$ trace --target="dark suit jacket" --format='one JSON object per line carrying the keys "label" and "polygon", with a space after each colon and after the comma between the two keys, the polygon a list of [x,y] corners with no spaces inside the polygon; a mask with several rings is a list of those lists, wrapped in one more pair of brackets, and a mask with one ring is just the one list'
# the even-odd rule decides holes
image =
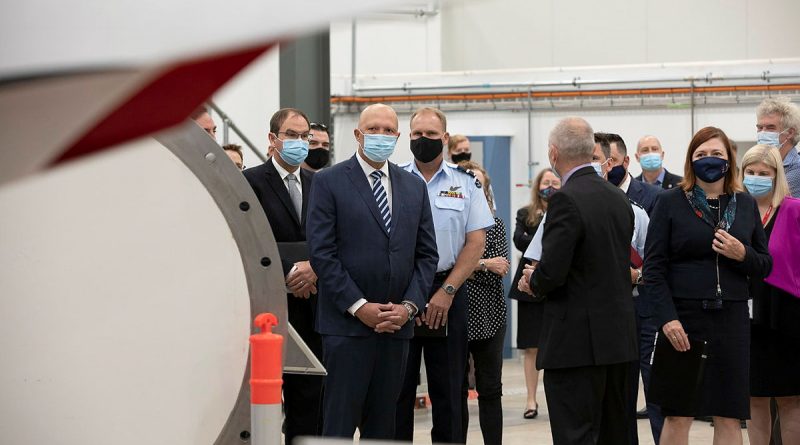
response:
{"label": "dark suit jacket", "polygon": [[643,207],[648,214],[649,215],[654,207],[657,196],[662,190],[661,188],[641,181],[635,180],[631,176],[627,193],[628,197],[633,201]]}
{"label": "dark suit jacket", "polygon": [[[427,190],[422,180],[392,163],[388,164],[392,191],[391,232],[387,230],[381,217],[369,182],[356,158],[352,158],[317,173],[312,187],[309,205],[307,229],[312,266],[319,277],[319,304],[316,325],[318,332],[325,335],[356,336],[375,335],[373,331],[347,311],[360,298],[379,303],[399,303],[406,299],[413,302],[420,311],[424,309],[438,262],[436,239]],[[414,324],[409,322],[401,330],[389,335],[399,338],[412,338]]]}
{"label": "dark suit jacket", "polygon": [[[664,179],[661,185],[661,189],[667,190],[678,186],[683,179],[681,176],[670,173],[668,170],[664,169],[665,174]],[[640,174],[636,179],[639,181],[644,182],[643,174]]]}
{"label": "dark suit jacket", "polygon": [[[246,170],[242,173],[253,189],[267,217],[276,243],[306,241],[305,229],[308,200],[314,173],[301,168],[294,173],[300,175],[302,194],[302,216],[298,219],[284,182],[274,165],[271,158],[263,164]],[[287,294],[287,305],[289,321],[315,353],[320,358],[321,343],[313,328],[313,323],[316,304],[316,295],[306,300]],[[292,262],[281,258],[284,277],[294,267]]]}
{"label": "dark suit jacket", "polygon": [[[519,209],[516,216],[516,224],[513,236],[513,241],[515,246],[520,252],[524,254],[532,240],[539,224],[532,226],[527,225],[528,211],[527,206]],[[519,290],[517,286],[519,281],[523,274],[524,266],[532,262],[522,256],[519,262],[509,290],[509,298],[524,301],[531,302],[535,301],[533,297],[527,293]]]}
{"label": "dark suit jacket", "polygon": [[[661,194],[650,220],[645,248],[644,277],[647,291],[643,296],[649,299],[654,312],[655,320],[659,327],[669,321],[679,319],[672,299],[715,299],[717,283],[717,254],[711,249],[715,229],[696,216],[681,188],[674,188]],[[719,274],[723,300],[746,301],[750,296],[747,278],[761,280],[769,273],[772,263],[756,202],[748,193],[737,193],[737,208],[735,217],[729,232],[745,246],[746,254],[743,263],[719,255]],[[721,200],[721,211],[728,205],[728,196],[723,196]]]}
{"label": "dark suit jacket", "polygon": [[591,167],[585,167],[575,172],[561,189],[550,198],[544,230],[542,259],[532,278],[532,284],[536,295],[546,295],[537,362],[538,369],[553,369],[614,364],[636,360],[638,356],[638,340],[630,280],[630,247],[634,226],[634,216],[628,199],[621,190],[599,177]]}

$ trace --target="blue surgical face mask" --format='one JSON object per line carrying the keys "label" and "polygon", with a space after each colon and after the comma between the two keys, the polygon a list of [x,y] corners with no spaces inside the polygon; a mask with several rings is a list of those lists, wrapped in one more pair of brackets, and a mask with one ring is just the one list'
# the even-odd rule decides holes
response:
{"label": "blue surgical face mask", "polygon": [[282,144],[282,148],[279,152],[279,156],[288,164],[294,166],[300,165],[308,155],[309,145],[307,141],[302,139],[288,139],[286,140],[281,140]]}
{"label": "blue surgical face mask", "polygon": [[603,173],[602,164],[598,162],[592,162],[591,165],[593,167],[596,172],[598,176],[603,177]]}
{"label": "blue surgical face mask", "polygon": [[376,134],[366,134],[362,132],[363,140],[363,150],[365,155],[374,162],[384,162],[393,154],[397,140],[397,136]]}
{"label": "blue surgical face mask", "polygon": [[757,144],[764,145],[769,145],[774,146],[780,148],[781,144],[780,145],[779,139],[781,134],[787,130],[781,132],[777,132],[763,131],[757,133]]}
{"label": "blue surgical face mask", "polygon": [[714,183],[723,178],[729,167],[728,161],[717,157],[708,156],[699,159],[692,162],[692,168],[697,178],[707,183]]}
{"label": "blue surgical face mask", "polygon": [[660,153],[648,153],[640,156],[640,163],[643,170],[650,171],[659,170],[662,165],[662,158]]}
{"label": "blue surgical face mask", "polygon": [[765,176],[746,175],[743,182],[749,193],[755,197],[761,197],[770,193],[773,188],[773,178]]}

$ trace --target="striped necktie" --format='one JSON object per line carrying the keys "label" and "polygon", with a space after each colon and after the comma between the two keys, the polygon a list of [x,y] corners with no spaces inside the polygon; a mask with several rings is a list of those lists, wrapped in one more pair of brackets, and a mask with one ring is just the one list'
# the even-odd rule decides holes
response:
{"label": "striped necktie", "polygon": [[381,177],[383,176],[383,172],[379,170],[375,170],[370,175],[373,181],[372,191],[377,203],[378,208],[388,232],[391,230],[391,214],[388,201],[387,194],[381,182]]}

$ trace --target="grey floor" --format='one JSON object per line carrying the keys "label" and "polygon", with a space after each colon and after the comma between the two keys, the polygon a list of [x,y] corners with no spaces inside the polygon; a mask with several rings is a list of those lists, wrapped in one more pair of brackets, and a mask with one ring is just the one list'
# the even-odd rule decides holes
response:
{"label": "grey floor", "polygon": [[[540,381],[538,388],[537,398],[539,405],[539,417],[533,420],[522,419],[526,397],[526,393],[521,358],[515,358],[504,361],[503,378],[504,391],[503,402],[504,428],[503,439],[505,445],[527,445],[552,444],[547,407],[543,386]],[[417,409],[415,413],[415,427],[414,444],[430,444],[431,415],[429,409]],[[467,444],[482,444],[483,442],[478,421],[478,400],[469,400],[470,420]],[[690,444],[712,444],[713,430],[708,423],[695,421],[690,432]],[[650,445],[654,443],[647,420],[638,420],[640,445]],[[643,396],[640,389],[639,407],[643,406]],[[744,444],[749,444],[745,430],[743,432]]]}

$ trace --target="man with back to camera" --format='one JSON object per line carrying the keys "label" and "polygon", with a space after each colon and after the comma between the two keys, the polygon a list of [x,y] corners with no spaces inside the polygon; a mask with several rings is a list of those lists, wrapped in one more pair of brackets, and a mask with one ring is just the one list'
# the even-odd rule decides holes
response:
{"label": "man with back to camera", "polygon": [[451,135],[447,146],[448,150],[448,155],[452,163],[457,164],[463,161],[467,161],[471,160],[470,140],[466,136],[459,134]]}
{"label": "man with back to camera", "polygon": [[319,123],[311,123],[310,126],[309,153],[302,165],[303,168],[316,172],[330,164],[330,138],[327,126]]}
{"label": "man with back to camera", "polygon": [[562,179],[562,188],[550,198],[543,234],[541,260],[536,268],[524,271],[534,295],[545,301],[537,368],[545,370],[544,383],[551,421],[553,441],[557,444],[631,444],[628,417],[631,363],[638,358],[636,324],[631,292],[630,251],[635,219],[629,201],[621,190],[601,178],[591,163],[595,146],[592,128],[584,119],[572,117],[561,120],[550,133],[548,155],[552,167]]}
{"label": "man with back to camera", "polygon": [[425,107],[413,113],[410,120],[410,146],[415,160],[401,167],[425,181],[432,211],[439,259],[433,284],[428,293],[428,303],[417,323],[423,323],[432,330],[446,330],[446,336],[416,336],[411,342],[403,387],[397,407],[397,427],[396,440],[412,441],[414,425],[414,402],[422,354],[425,358],[429,395],[431,399],[433,425],[431,436],[433,443],[464,443],[466,438],[463,422],[462,386],[467,364],[467,291],[463,284],[484,252],[486,231],[495,222],[479,182],[463,169],[444,161],[443,152],[449,141],[445,115],[438,109]]}
{"label": "man with back to camera", "polygon": [[641,138],[637,144],[637,150],[635,156],[642,169],[642,173],[636,179],[666,190],[675,187],[682,181],[683,177],[670,173],[667,169],[663,167],[664,152],[660,142],[655,136],[648,135]]}
{"label": "man with back to camera", "polygon": [[643,207],[648,214],[652,211],[656,198],[662,189],[658,187],[639,181],[634,181],[628,171],[630,160],[624,140],[618,134],[610,133],[598,133],[608,140],[611,150],[611,168],[607,174],[608,181],[623,190],[628,197],[635,202]]}
{"label": "man with back to camera", "polygon": [[[306,241],[307,209],[313,173],[299,168],[308,153],[309,122],[307,117],[301,110],[286,107],[274,113],[269,122],[270,159],[263,164],[243,171],[245,178],[251,186],[264,210],[281,254],[282,266],[287,288],[290,292],[287,296],[288,320],[318,358],[322,356],[321,338],[314,330],[314,318],[316,309],[317,277],[310,265],[307,254],[287,255],[286,246],[302,244]],[[319,434],[322,385],[322,376],[283,374],[283,390],[286,443],[290,445],[297,436],[314,436]]]}
{"label": "man with back to camera", "polygon": [[782,157],[785,174],[790,188],[790,192],[793,197],[800,197],[800,158],[796,146],[800,140],[800,109],[786,97],[779,97],[775,98],[768,98],[761,102],[756,110],[757,116],[757,143],[777,147]]}
{"label": "man with back to camera", "polygon": [[397,115],[391,107],[376,103],[364,109],[354,133],[359,148],[353,157],[316,173],[309,203],[307,231],[312,265],[319,275],[319,302],[316,327],[322,335],[324,347],[324,364],[328,372],[323,401],[323,436],[352,438],[357,428],[362,439],[392,439],[395,434],[395,413],[405,371],[414,317],[424,306],[437,263],[436,240],[428,197],[422,181],[388,161],[399,135]]}

